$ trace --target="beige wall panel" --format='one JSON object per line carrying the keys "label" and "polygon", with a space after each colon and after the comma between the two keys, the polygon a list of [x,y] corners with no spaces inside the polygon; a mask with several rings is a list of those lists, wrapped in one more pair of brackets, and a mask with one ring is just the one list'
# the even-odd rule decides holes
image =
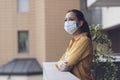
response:
{"label": "beige wall panel", "polygon": [[46,2],[45,6],[45,10],[46,16],[45,14],[46,18],[45,16],[46,23],[45,21],[46,25],[46,61],[54,61],[58,60],[65,51],[68,45],[70,39],[69,35],[65,32],[63,27],[64,25],[64,18],[66,11],[68,11],[70,9],[80,9],[79,0],[44,0],[46,1],[45,4]]}
{"label": "beige wall panel", "polygon": [[14,48],[13,43],[13,25],[11,24],[13,24],[12,20],[13,22],[13,10],[14,12],[13,6],[14,2],[13,4],[11,0],[0,0],[0,65],[4,64],[13,58],[13,48],[14,50],[13,46]]}
{"label": "beige wall panel", "polygon": [[45,61],[45,59],[46,48],[45,43],[46,45],[45,41],[45,7],[44,3],[45,5],[45,0],[38,0],[34,1],[36,2],[36,31],[35,29],[36,35],[36,42],[35,40],[36,44],[36,56],[39,62],[42,64],[43,61]]}
{"label": "beige wall panel", "polygon": [[[65,50],[68,45],[70,38],[70,36],[64,31],[63,27],[64,21],[64,17],[67,10],[75,8],[79,9],[79,0],[74,0],[76,1],[70,0],[29,0],[30,2],[30,9],[28,13],[19,13],[17,10],[17,0],[0,0],[0,60],[0,65],[4,64],[12,59],[17,58],[37,58],[40,63],[44,62],[45,61],[53,61],[58,60]],[[20,30],[28,30],[29,32],[29,47],[30,51],[29,54],[18,54],[18,47],[17,40],[18,42],[17,32]]]}
{"label": "beige wall panel", "polygon": [[[35,49],[36,48],[35,43],[35,4],[34,0],[29,0],[30,4],[29,2],[29,8],[30,6],[29,11],[28,13],[19,13],[16,9],[16,13],[14,17],[14,20],[15,24],[14,22],[16,30],[15,31],[15,36],[14,34],[15,38],[15,42],[16,40],[15,47],[16,48],[15,51],[16,49],[15,54],[16,52],[15,57],[18,58],[34,58],[36,54]],[[17,33],[18,31],[22,31],[23,30],[28,30],[29,32],[29,53],[23,53],[19,54],[18,51],[17,47],[18,47],[17,41],[18,41],[17,37]]]}
{"label": "beige wall panel", "polygon": [[[36,54],[35,49],[36,48],[35,43],[35,39],[36,41],[35,36],[36,38],[35,33],[35,4],[34,0],[30,0],[30,9],[28,13],[19,13],[17,10],[17,0],[0,0],[0,60],[1,58],[0,63],[0,65],[4,64],[12,59],[17,58],[31,58],[35,57]],[[18,30],[29,30],[29,36],[30,50],[29,54],[18,54],[18,50],[17,47],[18,49],[17,38],[17,34]]]}

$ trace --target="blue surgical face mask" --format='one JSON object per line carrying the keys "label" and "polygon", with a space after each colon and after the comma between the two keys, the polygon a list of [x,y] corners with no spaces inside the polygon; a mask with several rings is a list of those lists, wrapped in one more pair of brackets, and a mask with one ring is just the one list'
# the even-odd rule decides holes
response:
{"label": "blue surgical face mask", "polygon": [[76,26],[76,21],[67,21],[64,23],[64,27],[65,31],[69,33],[70,34],[71,34],[75,33],[78,29],[77,24]]}

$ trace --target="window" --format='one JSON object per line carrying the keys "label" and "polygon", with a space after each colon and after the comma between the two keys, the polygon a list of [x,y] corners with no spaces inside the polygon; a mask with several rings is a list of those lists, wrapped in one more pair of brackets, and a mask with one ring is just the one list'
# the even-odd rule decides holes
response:
{"label": "window", "polygon": [[18,12],[28,12],[29,10],[29,0],[17,0],[17,2]]}
{"label": "window", "polygon": [[24,53],[29,52],[29,42],[28,35],[28,31],[18,31],[18,52],[20,53]]}

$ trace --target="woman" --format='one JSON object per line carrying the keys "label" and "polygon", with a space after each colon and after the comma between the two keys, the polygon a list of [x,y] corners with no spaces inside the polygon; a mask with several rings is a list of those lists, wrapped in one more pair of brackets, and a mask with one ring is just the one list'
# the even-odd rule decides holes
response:
{"label": "woman", "polygon": [[65,18],[65,22],[64,27],[65,31],[69,33],[71,36],[72,34],[72,40],[71,40],[69,45],[65,53],[60,60],[56,64],[57,68],[61,71],[69,71],[71,72],[81,80],[92,80],[90,73],[90,68],[92,60],[92,44],[89,28],[88,24],[84,18],[84,16],[82,12],[78,10],[74,9],[73,10],[69,10],[66,15]]}

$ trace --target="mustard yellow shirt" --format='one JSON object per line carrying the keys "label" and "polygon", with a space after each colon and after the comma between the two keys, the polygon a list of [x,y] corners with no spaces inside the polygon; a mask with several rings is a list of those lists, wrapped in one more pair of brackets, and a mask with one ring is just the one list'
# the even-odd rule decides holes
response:
{"label": "mustard yellow shirt", "polygon": [[71,72],[75,75],[82,80],[92,80],[91,76],[90,75],[90,67],[92,60],[92,52],[93,54],[92,49],[92,45],[91,40],[87,37],[87,33],[81,33],[81,34],[74,36],[73,36],[72,40],[71,40],[69,45],[65,53],[60,60],[64,60],[68,62],[69,63],[67,63],[70,68],[72,68],[72,71]]}

